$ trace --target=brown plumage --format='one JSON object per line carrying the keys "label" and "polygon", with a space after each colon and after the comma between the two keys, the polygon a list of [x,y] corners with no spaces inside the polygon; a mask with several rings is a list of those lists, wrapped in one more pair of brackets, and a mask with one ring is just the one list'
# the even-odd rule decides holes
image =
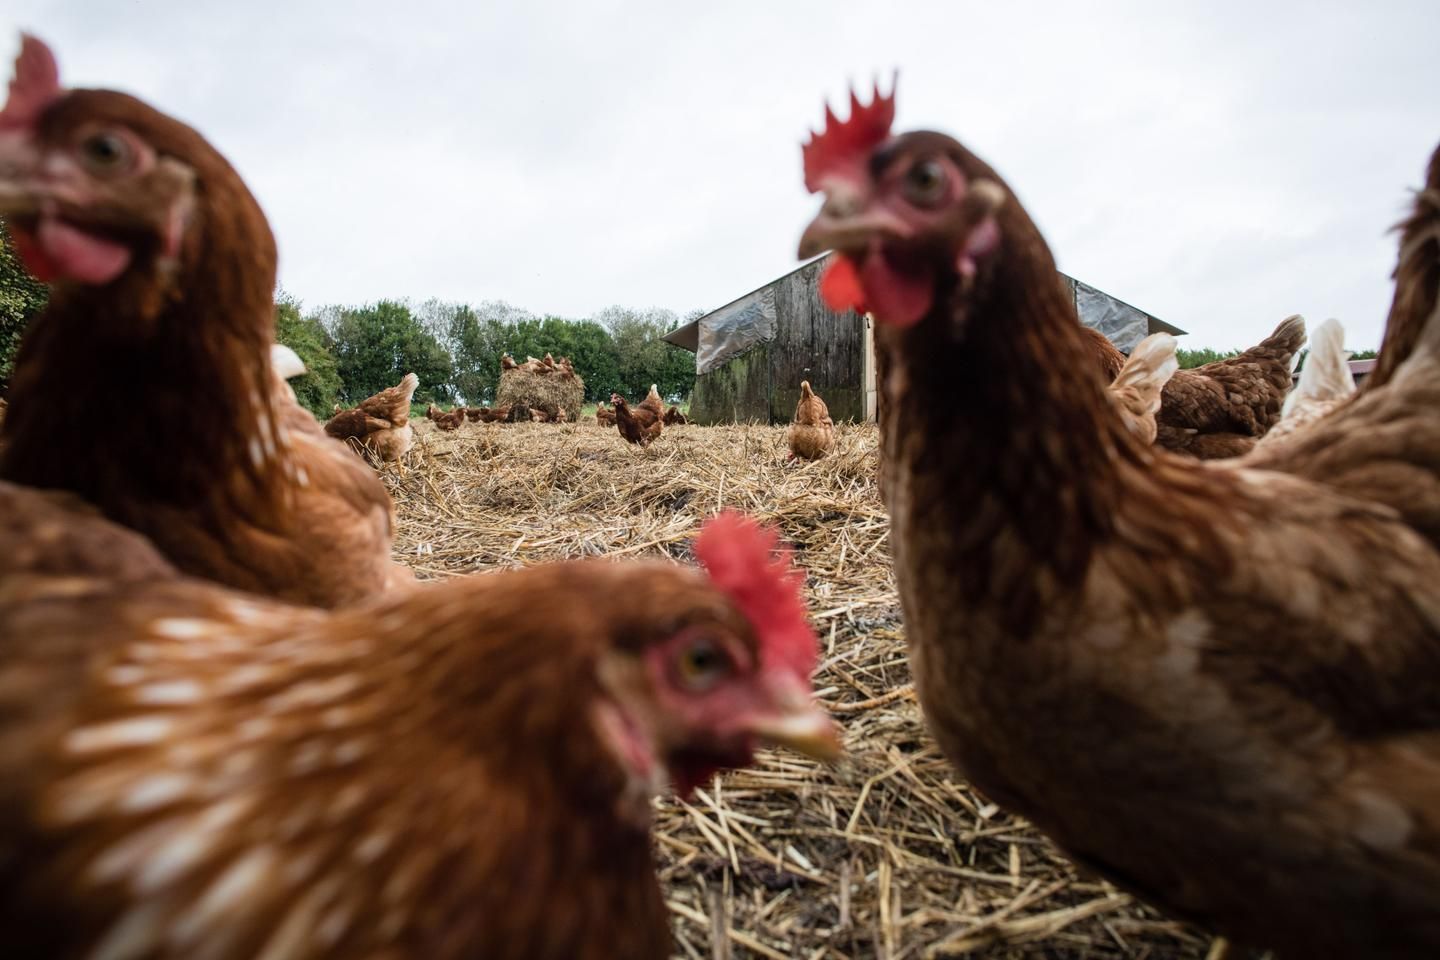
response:
{"label": "brown plumage", "polygon": [[[450,580],[423,591],[400,591],[357,609],[329,612],[291,607],[180,576],[142,537],[34,491],[0,484],[0,819],[0,918],[14,957],[287,958],[292,960],[493,958],[659,960],[669,955],[668,914],[651,860],[651,797],[670,780],[687,793],[722,768],[748,765],[760,737],[829,757],[837,750],[836,729],[810,697],[816,650],[792,576],[768,561],[771,542],[746,533],[715,544],[718,522],[696,541],[711,575],[670,563],[580,562]],[[754,589],[785,602],[755,603]],[[736,579],[742,561],[760,572]],[[559,590],[573,603],[548,604]]]}
{"label": "brown plumage", "polygon": [[687,416],[681,411],[677,405],[672,405],[666,410],[662,419],[665,426],[680,425],[684,425],[689,423]]}
{"label": "brown plumage", "polygon": [[[1305,341],[1305,323],[1299,315],[1286,318],[1267,339],[1238,355],[1191,369],[1177,370],[1163,391],[1161,409],[1156,415],[1159,446],[1203,459],[1217,459],[1244,455],[1280,419],[1283,402],[1292,385],[1295,360]],[[1086,338],[1093,346],[1103,371],[1113,379],[1126,358],[1101,334],[1086,327]]]}
{"label": "brown plumage", "polygon": [[507,353],[503,354],[502,353],[501,364],[502,371],[517,369],[518,365],[514,359]]}
{"label": "brown plumage", "polygon": [[621,436],[629,443],[647,446],[661,435],[663,424],[662,418],[649,408],[640,405],[632,409],[624,398],[614,393],[611,398],[617,428]]}
{"label": "brown plumage", "polygon": [[807,175],[829,200],[802,240],[802,256],[835,245],[842,250],[821,285],[836,310],[863,297],[880,320],[875,343],[890,365],[883,442],[895,564],[918,691],[930,728],[961,773],[994,800],[1030,819],[1076,859],[1171,912],[1291,958],[1416,958],[1440,955],[1440,552],[1425,530],[1392,507],[1402,488],[1419,498],[1434,490],[1440,439],[1440,318],[1432,316],[1416,350],[1391,383],[1312,428],[1367,454],[1368,469],[1331,484],[1317,459],[1305,470],[1200,463],[1142,444],[1117,417],[1069,299],[1056,289],[1051,252],[1015,196],[984,163],[945,135],[876,136],[856,154],[833,136],[807,148]]}
{"label": "brown plumage", "polygon": [[596,414],[597,423],[602,426],[610,426],[616,424],[616,415],[614,410],[606,407],[604,401],[600,401],[597,405]]}
{"label": "brown plumage", "polygon": [[488,407],[467,408],[466,415],[470,420],[488,423],[504,421],[509,417],[510,406],[492,408]]}
{"label": "brown plumage", "polygon": [[791,457],[812,460],[821,458],[833,448],[835,437],[833,421],[828,413],[828,408],[822,399],[814,393],[808,381],[802,381],[800,388],[801,395],[787,437]]}
{"label": "brown plumage", "polygon": [[658,418],[663,419],[665,412],[665,406],[658,392],[657,385],[652,384],[645,398],[636,406],[639,408],[649,410]]}
{"label": "brown plumage", "polygon": [[1362,392],[1375,389],[1387,383],[1399,367],[1412,353],[1422,331],[1437,308],[1437,291],[1440,287],[1440,151],[1430,158],[1424,186],[1417,194],[1411,215],[1399,225],[1401,255],[1394,274],[1395,292],[1376,366],[1360,388]]}
{"label": "brown plumage", "polygon": [[368,398],[355,408],[339,412],[323,425],[326,435],[370,449],[383,461],[398,461],[410,447],[413,439],[413,430],[409,424],[411,402],[419,381],[417,375],[409,372],[396,387],[387,388]]}
{"label": "brown plumage", "polygon": [[426,410],[427,418],[436,424],[437,428],[444,431],[455,431],[466,421],[466,407],[456,407],[449,411],[443,411],[431,403]]}
{"label": "brown plumage", "polygon": [[[7,134],[0,151],[0,210],[30,269],[56,281],[48,307],[25,334],[11,384],[0,476],[26,485],[73,491],[98,506],[107,516],[148,536],[180,569],[233,586],[298,602],[331,605],[355,602],[377,591],[391,578],[391,500],[372,470],[329,438],[271,373],[276,258],[273,236],[257,204],[231,166],[194,130],[123,94],[97,90],[64,91],[55,84],[53,59],[42,43],[26,38],[4,115]],[[84,158],[92,148],[133,158],[131,171],[92,176]],[[126,415],[107,418],[104,430],[73,429],[120,402]]]}

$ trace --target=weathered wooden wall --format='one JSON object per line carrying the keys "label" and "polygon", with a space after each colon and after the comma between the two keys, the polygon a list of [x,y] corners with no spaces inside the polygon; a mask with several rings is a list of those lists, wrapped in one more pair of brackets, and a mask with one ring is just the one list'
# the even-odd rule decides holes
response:
{"label": "weathered wooden wall", "polygon": [[773,344],[762,344],[754,349],[731,360],[712,372],[697,376],[688,414],[692,422],[708,425],[727,423],[770,422],[770,349]]}
{"label": "weathered wooden wall", "polygon": [[771,422],[788,422],[793,418],[801,381],[806,380],[825,401],[834,421],[863,421],[865,413],[864,354],[864,319],[851,311],[837,316],[824,306],[817,291],[824,260],[782,277],[774,286],[778,333],[771,347],[770,363],[772,383],[770,413]]}
{"label": "weathered wooden wall", "polygon": [[850,311],[838,316],[824,307],[817,292],[822,263],[814,263],[775,281],[776,339],[726,363],[723,367],[697,378],[690,409],[691,419],[705,424],[752,421],[786,423],[792,419],[799,396],[799,384],[806,379],[826,402],[834,421],[863,420],[866,413],[864,318]]}

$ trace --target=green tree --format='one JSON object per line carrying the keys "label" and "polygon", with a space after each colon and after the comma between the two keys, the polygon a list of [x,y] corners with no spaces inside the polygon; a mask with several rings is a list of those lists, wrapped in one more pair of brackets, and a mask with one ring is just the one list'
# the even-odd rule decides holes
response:
{"label": "green tree", "polygon": [[299,402],[321,420],[328,419],[341,392],[342,385],[335,358],[330,350],[328,334],[317,318],[303,316],[300,303],[282,292],[277,296],[276,311],[276,341],[293,349],[305,365],[308,373],[289,381]]}
{"label": "green tree", "polygon": [[343,308],[320,312],[320,322],[333,317],[328,326],[345,402],[355,404],[380,390],[395,384],[408,372],[416,373],[421,383],[415,397],[418,402],[447,402],[453,395],[453,363],[449,352],[436,336],[425,328],[406,304],[398,301],[385,300],[359,308]]}
{"label": "green tree", "polygon": [[620,392],[629,397],[643,396],[653,382],[663,396],[668,402],[688,395],[694,384],[694,356],[660,338],[681,324],[673,311],[657,308],[634,310],[616,306],[604,309],[595,319],[609,329],[618,354]]}
{"label": "green tree", "polygon": [[1239,350],[1219,351],[1212,348],[1201,348],[1197,349],[1177,349],[1176,356],[1181,369],[1189,369],[1197,367],[1219,360],[1224,359],[1238,355]]}
{"label": "green tree", "polygon": [[43,309],[48,299],[48,288],[28,274],[12,251],[8,234],[0,221],[0,396],[7,392],[15,355],[23,332],[31,319]]}

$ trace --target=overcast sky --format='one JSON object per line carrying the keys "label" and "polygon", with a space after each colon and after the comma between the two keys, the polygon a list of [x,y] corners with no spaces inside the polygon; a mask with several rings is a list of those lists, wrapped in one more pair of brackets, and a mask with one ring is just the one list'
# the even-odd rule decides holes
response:
{"label": "overcast sky", "polygon": [[850,82],[900,69],[897,130],[929,126],[955,135],[1004,174],[1046,234],[1062,269],[1191,332],[1183,346],[1248,346],[1290,312],[1342,319],[1352,348],[1377,346],[1390,295],[1395,223],[1440,136],[1440,3],[1229,2],[1105,4],[790,2],[380,2],[133,0],[128,2],[8,0],[0,17],[0,53],[9,61],[21,26],[52,44],[67,85],[121,88],[194,125],[234,162],[266,210],[280,245],[282,285],[309,305],[397,297],[508,301],[535,311],[579,318],[611,305],[714,308],[792,268],[799,233],[819,204],[802,187],[799,142]]}

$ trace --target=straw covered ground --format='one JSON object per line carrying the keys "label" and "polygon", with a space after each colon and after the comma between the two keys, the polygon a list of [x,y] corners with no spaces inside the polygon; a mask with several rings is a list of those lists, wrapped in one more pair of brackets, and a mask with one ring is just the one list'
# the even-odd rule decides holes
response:
{"label": "straw covered ground", "polygon": [[766,753],[755,768],[725,776],[688,803],[662,801],[657,812],[658,850],[680,958],[902,958],[970,955],[999,958],[1204,957],[1208,943],[1199,935],[1148,910],[1104,883],[1080,874],[1033,829],[985,801],[954,775],[926,733],[912,689],[888,549],[886,519],[875,487],[876,437],[874,426],[841,426],[833,455],[812,464],[786,464],[783,427],[671,427],[649,450],[631,446],[592,419],[576,424],[468,424],[451,434],[422,422],[407,461],[382,469],[399,508],[397,551],[422,579],[581,556],[657,556],[689,561],[688,543],[702,518],[724,505],[738,507],[779,525],[808,573],[808,598],[824,649],[816,688],[846,729],[847,759],[829,770],[789,754]]}

